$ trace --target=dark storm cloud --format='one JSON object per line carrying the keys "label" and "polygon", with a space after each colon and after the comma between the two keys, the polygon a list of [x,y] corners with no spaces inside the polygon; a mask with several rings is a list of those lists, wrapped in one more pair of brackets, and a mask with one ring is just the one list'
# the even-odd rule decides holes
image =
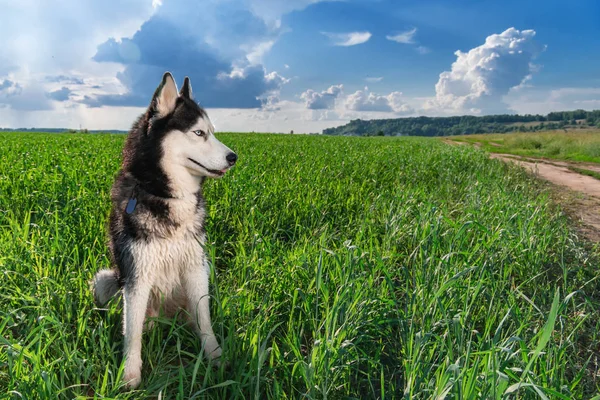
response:
{"label": "dark storm cloud", "polygon": [[[221,10],[228,18],[227,31],[219,24],[220,28],[208,29],[202,26],[202,16],[192,12],[184,27],[174,22],[175,15],[170,15],[171,9],[165,8],[147,20],[132,37],[118,40],[112,38],[99,45],[93,59],[98,62],[108,62],[119,63],[125,66],[124,71],[117,74],[117,78],[127,90],[126,94],[108,94],[85,98],[82,102],[91,106],[103,105],[112,106],[147,106],[151,96],[165,71],[171,71],[180,86],[185,76],[190,76],[195,99],[204,107],[223,108],[252,108],[261,106],[260,98],[269,92],[279,88],[285,79],[275,73],[267,74],[262,65],[250,65],[243,60],[243,52],[239,51],[241,39],[260,38],[266,34],[264,23],[245,10]],[[231,66],[240,59],[235,57],[242,57],[241,66],[236,67]],[[189,29],[197,23],[198,29]],[[211,39],[206,39],[202,33]]]}

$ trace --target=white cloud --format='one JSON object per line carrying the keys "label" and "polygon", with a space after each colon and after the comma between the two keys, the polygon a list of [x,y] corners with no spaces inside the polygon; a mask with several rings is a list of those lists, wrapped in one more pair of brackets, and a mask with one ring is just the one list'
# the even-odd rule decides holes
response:
{"label": "white cloud", "polygon": [[247,53],[246,58],[251,65],[262,64],[263,56],[267,54],[271,49],[275,42],[275,39],[266,40],[266,41],[255,44],[249,48],[247,48]]}
{"label": "white cloud", "polygon": [[415,44],[414,37],[417,31],[417,28],[414,28],[403,32],[392,35],[387,35],[386,38],[387,39],[391,41],[394,41],[398,43],[409,44]]}
{"label": "white cloud", "polygon": [[[346,124],[350,119],[340,117],[336,112],[329,113],[305,109],[303,102],[280,101],[274,109],[246,109],[210,108],[206,111],[219,132],[264,132],[289,133],[291,129],[296,133],[321,133],[323,129]],[[67,106],[66,103],[58,103],[55,109],[49,110],[37,110],[26,112],[15,112],[9,108],[0,108],[0,127],[25,128],[35,127],[80,129],[79,127],[90,129],[113,129],[128,130],[139,115],[146,110],[142,107],[103,107],[89,108],[82,105]]]}
{"label": "white cloud", "polygon": [[409,30],[399,33],[391,35],[387,35],[386,39],[402,44],[416,45],[414,47],[418,53],[422,55],[430,53],[432,51],[428,47],[420,45],[415,39],[417,31],[416,27]]}
{"label": "white cloud", "polygon": [[590,110],[595,109],[600,109],[600,88],[562,88],[550,90],[537,89],[531,86],[524,86],[516,90],[511,90],[504,100],[512,111],[522,114],[546,114],[553,111],[560,111],[580,109]]}
{"label": "white cloud", "polygon": [[370,91],[367,86],[363,90],[359,90],[347,96],[345,100],[345,108],[349,110],[356,111],[387,112],[393,112],[397,114],[409,114],[414,112],[413,108],[405,102],[402,96],[402,93],[396,91],[386,95],[379,95]]}
{"label": "white cloud", "polygon": [[518,86],[531,77],[534,67],[532,61],[543,51],[543,47],[534,41],[535,31],[531,30],[520,31],[514,28],[510,28],[499,34],[494,34],[487,37],[485,43],[466,52],[455,51],[457,58],[449,71],[442,72],[436,85],[436,98],[425,103],[424,109],[431,111],[442,111],[448,113],[499,113],[506,112],[506,104],[501,100],[512,88]]}
{"label": "white cloud", "polygon": [[18,112],[34,110],[44,110],[51,109],[51,103],[47,92],[39,85],[20,82],[15,82],[7,79],[1,82],[0,95],[0,108],[4,105],[10,104],[11,109],[18,113]]}
{"label": "white cloud", "polygon": [[9,108],[0,108],[0,126],[6,127],[21,128],[41,127],[48,128],[68,128],[79,129],[79,127],[90,129],[117,129],[128,130],[136,119],[144,110],[143,108],[125,107],[115,107],[89,108],[82,105],[69,106],[65,103],[57,103],[55,108],[50,110],[42,110],[38,109],[27,112],[15,112]]}
{"label": "white cloud", "polygon": [[392,92],[386,95],[381,95],[370,91],[368,87],[345,96],[343,92],[343,85],[331,85],[327,90],[319,92],[310,89],[302,93],[300,97],[304,102],[305,109],[314,110],[326,110],[346,117],[350,111],[352,115],[358,115],[363,112],[376,113],[391,113],[395,115],[406,115],[414,112],[414,109],[404,99],[401,92]]}
{"label": "white cloud", "polygon": [[[108,37],[116,35],[128,35],[134,33],[154,11],[150,0],[135,0],[96,2],[62,1],[59,8],[55,2],[39,2],[31,0],[25,0],[16,2],[3,2],[0,17],[0,24],[7,34],[0,36],[0,47],[2,51],[0,58],[0,81],[8,79],[23,87],[21,92],[13,96],[0,98],[0,107],[11,107],[15,110],[49,109],[53,107],[53,102],[48,102],[47,93],[62,88],[54,82],[50,81],[46,77],[62,75],[81,78],[78,84],[74,80],[68,85],[70,90],[77,87],[82,94],[91,88],[81,79],[90,77],[101,78],[116,75],[122,68],[115,65],[99,66],[90,59],[95,54],[97,44]],[[114,9],[120,9],[115,15]]]}
{"label": "white cloud", "polygon": [[305,105],[307,109],[317,110],[328,109],[334,109],[336,99],[342,94],[343,90],[343,85],[334,85],[330,86],[327,90],[319,92],[310,89],[306,91],[301,94],[301,99],[305,101]]}
{"label": "white cloud", "polygon": [[218,131],[227,131],[242,132],[246,131],[265,132],[279,132],[288,133],[292,130],[296,133],[321,133],[323,129],[346,124],[350,120],[333,110],[306,110],[305,103],[285,100],[279,102],[273,110],[257,110],[209,109],[208,113]]}
{"label": "white cloud", "polygon": [[301,10],[312,4],[321,2],[326,0],[248,0],[250,10],[256,15],[260,17],[274,27],[280,26],[282,16],[291,12]]}
{"label": "white cloud", "polygon": [[[95,2],[63,1],[60,7],[54,2],[40,2],[32,0],[25,0],[16,2],[3,2],[0,24],[9,34],[1,35],[0,40],[3,55],[22,71],[53,73],[58,70],[65,71],[84,68],[90,64],[90,59],[94,54],[98,43],[111,36],[123,36],[133,34],[139,27],[154,11],[149,0],[135,0]],[[113,12],[118,9],[118,13]]]}
{"label": "white cloud", "polygon": [[375,83],[380,82],[385,78],[382,77],[369,77],[365,78],[366,81],[371,83]]}
{"label": "white cloud", "polygon": [[[62,87],[46,80],[46,76],[76,76],[82,79],[80,83],[67,86],[71,93],[65,103],[72,103],[87,97],[93,101],[95,95],[121,95],[128,90],[119,81],[117,91],[114,84],[108,87],[98,87],[105,81],[114,80],[118,76],[130,78],[123,63],[109,62],[99,63],[92,59],[97,52],[98,46],[111,38],[130,38],[146,23],[151,22],[155,28],[157,24],[149,18],[159,13],[163,21],[171,22],[187,39],[196,38],[198,51],[208,53],[216,59],[213,64],[231,63],[231,69],[227,65],[219,70],[233,75],[237,65],[255,65],[261,68],[262,60],[285,29],[281,24],[281,19],[284,14],[302,9],[321,0],[292,0],[284,2],[277,0],[262,0],[228,1],[208,0],[199,8],[193,1],[131,0],[96,2],[70,0],[61,0],[58,8],[56,2],[38,2],[34,0],[23,0],[18,2],[3,2],[0,17],[0,25],[9,33],[0,37],[0,82],[8,79],[23,88],[17,96],[0,96],[0,107],[12,106],[22,109],[27,102],[33,107],[36,103],[42,108],[54,106],[54,101],[49,103],[46,94],[58,90]],[[126,43],[117,42],[119,50],[125,50],[130,41]],[[234,23],[237,29],[226,28]],[[130,50],[139,50],[134,46],[130,46]],[[271,78],[271,84],[279,82]],[[156,69],[167,68],[159,65]]]}
{"label": "white cloud", "polygon": [[431,51],[428,47],[422,46],[418,46],[416,49],[418,53],[422,55],[430,53]]}
{"label": "white cloud", "polygon": [[592,101],[600,101],[600,88],[561,88],[559,89],[551,90],[549,98],[554,101],[567,101],[577,103]]}
{"label": "white cloud", "polygon": [[332,40],[332,44],[336,46],[352,46],[364,43],[368,41],[372,36],[370,32],[367,31],[363,32],[337,33],[324,32],[320,32]]}

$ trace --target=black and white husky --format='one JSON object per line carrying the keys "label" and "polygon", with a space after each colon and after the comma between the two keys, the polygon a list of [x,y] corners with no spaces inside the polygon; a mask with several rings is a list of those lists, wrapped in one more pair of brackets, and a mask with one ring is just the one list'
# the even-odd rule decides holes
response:
{"label": "black and white husky", "polygon": [[220,178],[237,161],[237,155],[214,137],[214,128],[205,111],[193,100],[190,80],[186,76],[180,93],[171,74],[166,72],[155,92],[148,108],[131,127],[124,147],[122,165],[111,191],[112,208],[109,220],[109,247],[114,269],[98,271],[93,280],[94,299],[99,307],[105,304],[121,289],[123,294],[123,321],[125,366],[123,379],[130,388],[136,388],[141,382],[141,339],[146,316],[157,316],[160,311],[172,316],[180,307],[186,310],[201,339],[205,354],[210,359],[220,358],[221,349],[212,329],[209,307],[209,266],[203,246],[205,242],[204,222],[205,206],[201,188],[205,177]]}

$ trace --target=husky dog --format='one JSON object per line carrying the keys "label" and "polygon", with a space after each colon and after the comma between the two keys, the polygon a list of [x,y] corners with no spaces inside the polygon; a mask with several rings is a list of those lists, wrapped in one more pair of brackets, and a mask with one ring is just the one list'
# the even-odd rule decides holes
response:
{"label": "husky dog", "polygon": [[209,266],[203,246],[205,242],[204,222],[205,206],[201,188],[205,177],[220,178],[236,163],[237,155],[214,136],[214,128],[205,111],[193,100],[190,81],[187,76],[179,93],[172,74],[166,72],[157,88],[145,113],[139,117],[130,130],[124,147],[122,165],[111,190],[112,208],[109,220],[109,247],[113,269],[98,271],[93,280],[94,299],[98,306],[104,305],[121,289],[123,294],[124,380],[129,388],[135,388],[141,383],[141,339],[146,316],[157,316],[161,310],[171,316],[180,308],[186,309],[202,343],[206,357],[210,360],[220,358],[221,349],[212,329],[209,307]]}

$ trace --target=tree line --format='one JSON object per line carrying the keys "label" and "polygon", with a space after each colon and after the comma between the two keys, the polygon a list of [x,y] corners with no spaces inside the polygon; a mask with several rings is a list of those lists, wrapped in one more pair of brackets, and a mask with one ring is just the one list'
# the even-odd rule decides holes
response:
{"label": "tree line", "polygon": [[322,130],[324,135],[382,136],[444,136],[489,133],[528,132],[572,128],[600,128],[600,110],[588,111],[580,110],[566,111],[552,112],[546,115],[525,115],[511,114],[476,116],[428,117],[427,116],[391,119],[369,120],[356,119],[343,126]]}

